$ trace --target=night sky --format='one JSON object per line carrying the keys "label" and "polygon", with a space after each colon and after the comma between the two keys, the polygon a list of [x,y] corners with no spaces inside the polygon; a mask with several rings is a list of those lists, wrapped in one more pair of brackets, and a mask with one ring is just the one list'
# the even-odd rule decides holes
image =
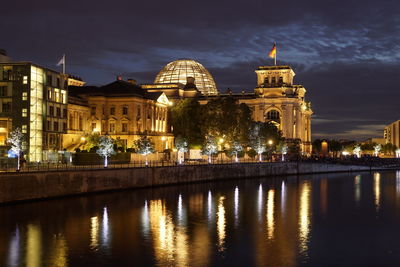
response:
{"label": "night sky", "polygon": [[400,3],[396,1],[327,0],[299,1],[226,1],[222,0],[184,1],[119,1],[7,1],[1,4],[0,29],[0,48],[6,49],[9,56],[16,60],[31,61],[57,70],[56,64],[64,52],[67,56],[67,72],[81,77],[90,84],[100,85],[113,81],[116,75],[121,74],[125,78],[134,78],[140,83],[150,83],[161,68],[169,62],[181,58],[192,58],[203,64],[212,74],[220,91],[225,92],[228,87],[237,92],[243,90],[252,91],[256,83],[255,69],[260,65],[269,65],[274,62],[267,56],[273,42],[277,42],[278,64],[291,64],[296,72],[295,83],[304,85],[307,90],[307,99],[312,102],[314,112],[313,123],[313,137],[359,139],[382,136],[384,126],[400,118]]}

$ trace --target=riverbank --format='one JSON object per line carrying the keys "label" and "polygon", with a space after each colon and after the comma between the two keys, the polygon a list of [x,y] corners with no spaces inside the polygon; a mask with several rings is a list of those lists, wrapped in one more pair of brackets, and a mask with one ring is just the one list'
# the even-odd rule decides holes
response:
{"label": "riverbank", "polygon": [[378,168],[363,166],[299,162],[277,162],[275,163],[244,163],[177,166],[106,169],[75,170],[19,173],[8,173],[0,176],[0,203],[9,203],[22,201],[42,199],[99,192],[137,188],[210,181],[290,175],[323,173],[379,170]]}

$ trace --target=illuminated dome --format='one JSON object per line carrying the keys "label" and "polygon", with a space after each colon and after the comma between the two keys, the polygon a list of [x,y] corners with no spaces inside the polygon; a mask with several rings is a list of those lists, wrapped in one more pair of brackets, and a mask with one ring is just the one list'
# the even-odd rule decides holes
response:
{"label": "illuminated dome", "polygon": [[206,68],[200,63],[190,59],[180,59],[175,61],[168,63],[157,75],[154,82],[156,84],[175,83],[179,83],[186,84],[187,80],[187,77],[191,77],[195,78],[195,84],[197,88],[201,93],[205,95],[214,94],[218,93],[215,82],[212,76]]}

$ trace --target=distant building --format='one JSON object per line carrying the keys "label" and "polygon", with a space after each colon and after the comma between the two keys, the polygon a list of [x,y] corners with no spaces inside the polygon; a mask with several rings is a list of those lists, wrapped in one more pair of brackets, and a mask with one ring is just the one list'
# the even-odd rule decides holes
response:
{"label": "distant building", "polygon": [[382,145],[386,144],[386,142],[385,138],[368,138],[368,139],[360,143],[367,144],[374,144],[374,143]]}
{"label": "distant building", "polygon": [[399,149],[400,147],[400,120],[398,120],[390,124],[384,128],[384,137],[386,141],[386,143],[390,143],[397,146]]}
{"label": "distant building", "polygon": [[120,143],[125,147],[132,147],[133,141],[146,134],[155,144],[156,151],[160,151],[173,148],[173,135],[170,133],[168,125],[168,114],[169,100],[163,92],[150,92],[140,86],[133,80],[124,81],[119,77],[116,81],[100,87],[94,86],[69,86],[70,99],[68,106],[68,132],[64,137],[63,147],[69,150],[73,150],[85,144],[85,136],[92,133],[98,133],[102,135],[108,135],[115,139],[119,139]]}
{"label": "distant building", "polygon": [[62,138],[67,129],[67,108],[68,94],[65,75],[29,62],[10,62],[8,63],[0,63],[0,145],[4,145],[9,132],[13,129],[19,127],[25,135],[24,145],[26,153],[25,156],[27,160],[35,162],[49,159],[57,156],[58,151],[62,149]]}
{"label": "distant building", "polygon": [[2,49],[0,49],[0,63],[7,63],[12,61],[12,59],[8,56],[7,55],[7,54],[6,50]]}
{"label": "distant building", "polygon": [[[289,143],[297,139],[301,141],[300,143],[301,149],[305,154],[310,154],[312,149],[311,140],[311,115],[313,114],[310,103],[305,100],[306,89],[300,85],[294,85],[293,81],[295,74],[293,70],[290,66],[261,66],[255,71],[257,75],[257,85],[253,93],[248,93],[234,94],[230,91],[226,94],[220,94],[217,89],[214,80],[211,75],[201,64],[192,60],[179,60],[167,64],[160,72],[157,76],[153,85],[147,84],[142,87],[153,92],[164,92],[170,99],[177,100],[185,98],[198,97],[201,104],[205,104],[210,100],[214,98],[231,96],[238,100],[239,103],[245,103],[251,108],[254,121],[269,121],[275,124]],[[207,86],[203,86],[206,82],[210,82]],[[204,88],[213,88],[209,90],[204,90]],[[197,77],[200,77],[200,82]]]}

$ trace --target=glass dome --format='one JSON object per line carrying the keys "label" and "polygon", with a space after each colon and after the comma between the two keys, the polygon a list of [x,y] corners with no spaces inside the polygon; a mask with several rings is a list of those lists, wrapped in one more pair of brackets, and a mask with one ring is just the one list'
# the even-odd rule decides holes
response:
{"label": "glass dome", "polygon": [[157,75],[154,82],[155,84],[174,83],[178,83],[187,84],[187,77],[191,77],[195,78],[195,84],[197,88],[202,94],[207,95],[214,94],[218,94],[215,82],[212,76],[206,68],[200,63],[190,59],[181,59],[168,63]]}

